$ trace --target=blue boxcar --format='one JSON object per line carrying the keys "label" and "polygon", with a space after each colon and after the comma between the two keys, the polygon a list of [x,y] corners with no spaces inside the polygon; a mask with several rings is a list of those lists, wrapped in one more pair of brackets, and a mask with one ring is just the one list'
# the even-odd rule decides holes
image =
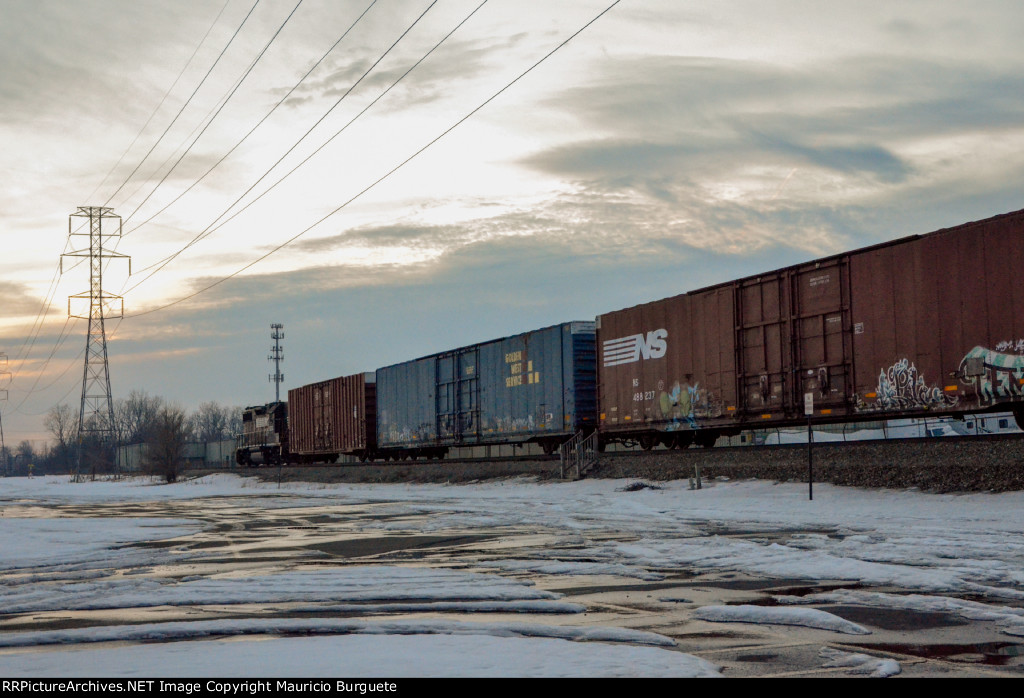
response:
{"label": "blue boxcar", "polygon": [[596,348],[594,323],[577,321],[466,347],[378,369],[376,373],[378,448],[413,450],[412,455],[441,456],[447,447],[511,443],[537,442],[549,452],[577,432],[596,428]]}

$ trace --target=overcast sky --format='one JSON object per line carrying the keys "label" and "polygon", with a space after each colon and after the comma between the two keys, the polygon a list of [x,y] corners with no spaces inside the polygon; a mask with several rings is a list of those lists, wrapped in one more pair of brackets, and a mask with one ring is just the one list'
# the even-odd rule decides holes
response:
{"label": "overcast sky", "polygon": [[[6,443],[46,438],[41,416],[61,401],[78,408],[87,321],[67,322],[68,296],[89,290],[86,265],[57,272],[60,253],[88,246],[88,237],[68,236],[68,217],[80,206],[109,206],[123,219],[125,235],[115,249],[133,259],[107,267],[104,290],[123,294],[126,319],[107,323],[114,397],[140,389],[192,408],[205,401],[251,405],[273,399],[270,323],[285,324],[283,389],[616,309],[870,244],[1024,208],[1024,14],[1018,2],[900,2],[623,0],[548,59],[423,151],[417,154],[607,8],[612,0],[487,0],[447,0],[302,0],[209,0],[0,0],[0,231],[0,346],[13,376],[2,415]],[[171,307],[158,309],[237,273],[235,277]]]}

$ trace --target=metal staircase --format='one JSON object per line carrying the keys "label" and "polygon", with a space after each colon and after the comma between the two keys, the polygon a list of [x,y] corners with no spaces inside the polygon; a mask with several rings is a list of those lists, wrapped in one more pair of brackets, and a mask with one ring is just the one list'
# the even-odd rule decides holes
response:
{"label": "metal staircase", "polygon": [[585,436],[581,430],[559,447],[560,465],[560,476],[563,480],[569,477],[580,479],[597,461],[598,435],[596,431]]}

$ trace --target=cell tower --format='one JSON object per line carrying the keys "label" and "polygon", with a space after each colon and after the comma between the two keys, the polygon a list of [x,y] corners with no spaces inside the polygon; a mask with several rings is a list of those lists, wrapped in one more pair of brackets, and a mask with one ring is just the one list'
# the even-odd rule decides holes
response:
{"label": "cell tower", "polygon": [[284,360],[283,353],[283,349],[280,344],[280,340],[284,338],[283,325],[275,322],[271,327],[273,331],[271,337],[276,341],[271,349],[272,353],[268,356],[268,360],[273,361],[275,366],[275,373],[269,375],[269,381],[275,383],[275,402],[280,402],[280,384],[283,380],[284,376],[280,371],[280,363]]}
{"label": "cell tower", "polygon": [[[2,412],[0,412],[0,475],[8,476],[10,473],[7,450],[5,446],[2,421]],[[10,376],[10,372],[6,370],[8,359],[6,353],[0,353],[0,384],[6,384]],[[8,400],[8,390],[4,389],[0,389],[0,402]]]}
{"label": "cell tower", "polygon": [[[112,238],[120,238],[122,231],[121,217],[114,214],[111,207],[78,207],[78,211],[69,216],[69,236],[89,236],[89,248],[65,253],[60,260],[63,274],[63,257],[80,257],[90,259],[90,290],[69,297],[68,312],[70,317],[88,319],[89,325],[86,346],[77,439],[74,478],[77,482],[81,478],[84,454],[87,458],[90,473],[94,476],[98,465],[108,461],[116,472],[116,435],[110,383],[105,320],[123,317],[123,297],[104,292],[102,282],[105,263],[112,259],[126,259],[129,263],[128,271],[130,276],[130,258],[107,248],[106,243]],[[86,300],[88,300],[88,314],[76,314],[72,309],[72,302]],[[72,231],[75,218],[88,218],[88,232]],[[88,453],[84,453],[84,446],[88,446]]]}

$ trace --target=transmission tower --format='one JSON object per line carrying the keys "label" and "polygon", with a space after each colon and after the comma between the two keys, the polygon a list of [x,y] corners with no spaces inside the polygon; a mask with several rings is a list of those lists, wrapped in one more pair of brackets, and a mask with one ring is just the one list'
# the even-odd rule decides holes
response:
{"label": "transmission tower", "polygon": [[283,325],[275,322],[271,327],[273,331],[271,336],[275,342],[271,350],[272,353],[268,356],[268,360],[273,361],[275,366],[275,373],[269,375],[269,381],[275,383],[275,402],[280,402],[280,384],[283,380],[284,376],[280,371],[280,363],[284,360],[283,353],[283,349],[280,344],[280,340],[284,338]]}
{"label": "transmission tower", "polygon": [[[4,440],[2,420],[2,411],[0,411],[0,473],[4,476],[10,475],[9,463],[7,451]],[[8,358],[5,353],[0,353],[0,384],[6,384],[11,374],[6,369]],[[0,401],[6,401],[8,398],[8,389],[0,389]]]}
{"label": "transmission tower", "polygon": [[[130,258],[107,248],[106,243],[112,238],[120,238],[122,231],[121,217],[113,213],[113,209],[106,207],[78,207],[77,212],[69,215],[69,235],[89,237],[89,248],[65,253],[60,260],[63,274],[63,257],[81,257],[90,259],[90,290],[69,297],[68,316],[89,320],[83,376],[74,476],[76,482],[82,477],[83,455],[87,455],[90,474],[95,477],[97,466],[105,461],[110,463],[116,475],[116,435],[110,383],[105,320],[123,317],[123,297],[104,292],[102,283],[105,264],[111,259],[126,259],[129,263],[128,271],[130,276]],[[75,218],[88,218],[88,232],[77,232],[72,229]],[[76,314],[72,308],[72,302],[88,300],[88,314]],[[84,453],[87,444],[89,453]]]}

